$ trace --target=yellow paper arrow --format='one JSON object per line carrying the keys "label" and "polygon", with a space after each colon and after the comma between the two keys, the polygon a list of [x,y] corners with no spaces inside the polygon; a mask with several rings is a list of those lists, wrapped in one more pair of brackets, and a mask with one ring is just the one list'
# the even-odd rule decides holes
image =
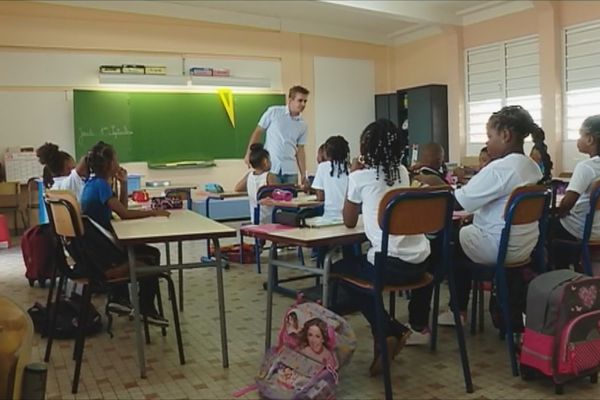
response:
{"label": "yellow paper arrow", "polygon": [[230,121],[233,127],[235,128],[235,118],[232,89],[219,89],[218,92],[221,101],[226,111]]}

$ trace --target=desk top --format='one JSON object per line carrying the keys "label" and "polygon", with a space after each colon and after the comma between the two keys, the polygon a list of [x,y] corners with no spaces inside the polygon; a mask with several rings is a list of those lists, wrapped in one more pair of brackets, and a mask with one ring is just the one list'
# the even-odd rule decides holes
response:
{"label": "desk top", "polygon": [[366,240],[362,219],[359,219],[357,226],[353,228],[348,228],[343,225],[332,226],[313,228],[303,228],[289,227],[279,224],[251,225],[243,226],[239,229],[246,235],[262,239],[270,240],[278,244],[295,245],[305,247],[312,247],[328,245],[337,245],[354,243]]}
{"label": "desk top", "polygon": [[235,229],[205,217],[197,213],[187,210],[170,210],[170,217],[154,217],[139,219],[116,221],[112,221],[112,226],[115,232],[117,239],[124,244],[151,243],[179,240],[187,240],[228,237],[235,237],[237,233]]}
{"label": "desk top", "polygon": [[240,192],[228,191],[220,193],[208,192],[204,191],[201,191],[197,192],[200,196],[212,199],[217,199],[221,200],[231,198],[237,198],[246,197],[248,196],[247,192]]}

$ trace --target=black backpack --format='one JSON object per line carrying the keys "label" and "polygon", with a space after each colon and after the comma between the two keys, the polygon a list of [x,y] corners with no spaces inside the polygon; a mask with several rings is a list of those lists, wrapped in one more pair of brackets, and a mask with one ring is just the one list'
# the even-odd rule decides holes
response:
{"label": "black backpack", "polygon": [[[83,305],[80,296],[74,295],[70,299],[66,298],[59,301],[59,305],[55,328],[53,334],[53,338],[58,339],[73,339],[76,337],[79,325],[79,316]],[[27,310],[32,319],[35,331],[43,337],[48,337],[47,331],[50,314],[47,307],[37,302]],[[88,312],[88,320],[84,335],[89,336],[98,333],[102,328],[101,316],[91,303]],[[51,309],[55,303],[51,303]]]}

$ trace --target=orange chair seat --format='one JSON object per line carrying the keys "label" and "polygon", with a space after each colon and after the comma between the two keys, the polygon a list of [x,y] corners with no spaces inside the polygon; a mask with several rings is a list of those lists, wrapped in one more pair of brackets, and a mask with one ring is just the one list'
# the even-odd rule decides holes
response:
{"label": "orange chair seat", "polygon": [[[427,286],[433,282],[433,277],[430,273],[425,273],[422,278],[418,281],[410,284],[404,285],[388,285],[384,286],[383,291],[386,292],[392,292],[412,290],[421,288]],[[342,274],[330,274],[331,278],[343,280],[356,286],[365,289],[373,289],[373,285],[372,282],[364,280],[350,276]]]}

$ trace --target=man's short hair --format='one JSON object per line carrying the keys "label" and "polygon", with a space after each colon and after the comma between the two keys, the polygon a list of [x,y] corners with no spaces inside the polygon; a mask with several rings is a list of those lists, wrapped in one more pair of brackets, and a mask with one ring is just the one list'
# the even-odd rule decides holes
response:
{"label": "man's short hair", "polygon": [[290,88],[289,91],[288,97],[291,98],[295,98],[296,94],[310,95],[309,94],[309,90],[301,86],[297,85]]}

